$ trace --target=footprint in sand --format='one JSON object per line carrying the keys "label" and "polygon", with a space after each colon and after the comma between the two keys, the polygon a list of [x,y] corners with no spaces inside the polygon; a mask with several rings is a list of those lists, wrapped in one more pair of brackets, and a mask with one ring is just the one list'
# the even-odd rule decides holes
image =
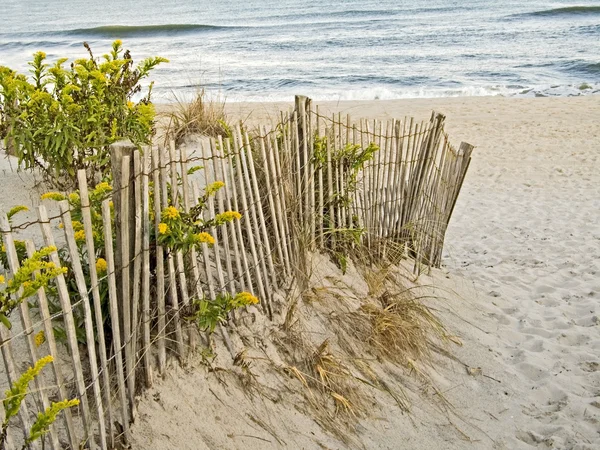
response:
{"label": "footprint in sand", "polygon": [[524,346],[525,349],[532,352],[541,352],[545,350],[544,345],[544,341],[539,339],[534,338],[530,336],[527,337],[533,339],[533,341],[531,342],[527,342]]}

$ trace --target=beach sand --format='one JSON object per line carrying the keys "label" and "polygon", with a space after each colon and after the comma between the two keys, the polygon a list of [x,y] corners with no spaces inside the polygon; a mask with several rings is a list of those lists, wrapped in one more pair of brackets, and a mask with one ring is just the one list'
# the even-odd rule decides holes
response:
{"label": "beach sand", "polygon": [[[572,98],[541,98],[529,99],[482,97],[361,102],[322,103],[323,110],[379,119],[411,115],[418,119],[428,119],[432,109],[447,115],[446,128],[453,143],[465,141],[477,146],[448,231],[442,268],[420,278],[422,285],[436,285],[435,292],[445,300],[429,302],[452,333],[459,337],[463,345],[450,348],[456,359],[440,358],[431,375],[440,392],[418,394],[433,399],[440,393],[449,401],[448,411],[413,401],[412,420],[391,402],[374,417],[362,419],[357,434],[364,448],[395,449],[600,449],[600,112],[600,96]],[[186,370],[174,368],[139,400],[139,416],[133,428],[134,448],[170,449],[235,448],[345,448],[339,441],[325,434],[314,421],[287,405],[249,398],[236,386],[221,386],[204,369]],[[292,104],[253,104],[227,104],[229,118],[242,118],[250,124],[277,117],[279,108],[290,109]],[[5,171],[0,179],[4,207],[17,195],[25,200],[20,176]]]}
{"label": "beach sand", "polygon": [[[360,102],[319,103],[323,111],[349,113],[355,117],[384,118],[411,116],[425,120],[433,110],[446,114],[446,128],[454,144],[464,140],[476,146],[473,160],[447,233],[443,268],[419,279],[423,285],[434,284],[445,300],[433,305],[446,325],[461,338],[463,346],[450,349],[461,362],[441,363],[434,371],[434,379],[456,413],[453,420],[416,404],[414,425],[393,406],[381,417],[362,420],[359,435],[365,448],[398,449],[528,449],[533,448],[600,449],[600,255],[600,96],[573,98],[541,98],[527,99],[482,97]],[[161,380],[154,390],[171,405],[185,398],[166,425],[159,422],[165,410],[148,397],[140,403],[140,422],[133,428],[139,442],[158,448],[213,448],[211,442],[235,448],[316,448],[319,441],[327,448],[343,448],[324,438],[317,425],[279,407],[265,408],[262,417],[283,441],[279,442],[249,419],[249,404],[232,393],[223,395],[223,403],[193,387],[207,379],[195,374]],[[291,104],[246,104],[227,104],[229,118],[240,118],[250,125],[277,118],[277,110],[291,108]],[[191,419],[195,401],[217,403],[215,410],[205,411],[206,404],[197,403],[197,416]],[[257,435],[258,439],[234,437],[235,432]],[[232,437],[222,440],[227,431]]]}

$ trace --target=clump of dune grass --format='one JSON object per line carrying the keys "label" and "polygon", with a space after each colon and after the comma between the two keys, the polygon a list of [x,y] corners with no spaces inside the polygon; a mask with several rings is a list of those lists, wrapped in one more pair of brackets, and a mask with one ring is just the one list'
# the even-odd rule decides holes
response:
{"label": "clump of dune grass", "polygon": [[325,339],[316,349],[304,341],[303,358],[290,365],[283,367],[284,372],[301,383],[302,389],[301,393],[306,400],[315,420],[321,427],[334,435],[348,445],[357,445],[348,431],[352,430],[358,419],[365,416],[366,406],[366,397],[357,378],[353,374],[349,366],[344,363],[341,356],[335,355],[329,344],[329,340]]}
{"label": "clump of dune grass", "polygon": [[165,113],[167,123],[165,137],[169,140],[174,140],[176,144],[180,144],[187,135],[199,134],[213,137],[222,136],[229,136],[230,132],[225,111],[225,101],[219,98],[215,99],[208,99],[204,89],[199,89],[192,100],[188,102],[181,98],[175,97],[173,109]]}
{"label": "clump of dune grass", "polygon": [[407,290],[394,293],[386,290],[378,298],[378,302],[372,302],[364,303],[359,309],[340,318],[339,323],[344,331],[359,341],[364,342],[375,355],[383,359],[397,363],[414,371],[416,362],[426,362],[430,360],[432,348],[440,341],[445,341],[449,339],[445,328],[429,307]]}

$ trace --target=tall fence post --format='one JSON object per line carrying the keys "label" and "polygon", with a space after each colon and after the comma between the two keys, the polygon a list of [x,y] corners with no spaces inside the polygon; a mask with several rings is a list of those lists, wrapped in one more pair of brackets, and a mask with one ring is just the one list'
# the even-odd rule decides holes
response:
{"label": "tall fence post", "polygon": [[136,225],[135,184],[139,182],[135,179],[134,158],[137,147],[129,141],[118,141],[110,146],[113,187],[112,197],[114,206],[115,248],[115,272],[118,295],[122,297],[118,304],[121,340],[124,347],[127,375],[129,401],[133,403],[133,380],[132,371],[135,370],[132,352],[131,331],[135,324],[131,323],[132,295],[130,280],[134,279],[133,266],[130,258],[135,257]]}

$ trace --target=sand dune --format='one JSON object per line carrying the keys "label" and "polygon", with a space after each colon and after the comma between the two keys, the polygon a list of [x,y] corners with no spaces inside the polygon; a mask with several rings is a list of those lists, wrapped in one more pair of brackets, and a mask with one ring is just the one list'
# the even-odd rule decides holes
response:
{"label": "sand dune", "polygon": [[[534,99],[474,98],[328,103],[323,108],[374,118],[413,116],[427,119],[432,109],[447,114],[447,129],[453,142],[464,140],[477,147],[447,235],[443,268],[420,278],[422,285],[436,285],[436,292],[447,299],[432,303],[446,324],[464,343],[451,349],[456,359],[440,358],[432,377],[454,410],[452,421],[426,404],[415,404],[413,422],[390,402],[379,416],[360,422],[359,435],[365,448],[396,449],[600,449],[600,120],[600,95],[582,98],[544,98]],[[219,387],[217,401],[204,372],[190,373],[175,369],[142,398],[133,434],[138,448],[319,448],[345,448],[341,443],[324,434],[315,423],[283,405],[254,407],[252,414],[260,414],[275,434],[286,438],[279,441],[249,419],[249,401],[233,387]],[[17,203],[36,203],[37,194],[28,194],[32,179],[13,173],[5,166],[0,182],[3,193],[2,209]],[[275,115],[281,104],[230,104],[229,115],[259,122]]]}
{"label": "sand dune", "polygon": [[[450,279],[434,274],[434,283],[456,290],[459,295],[445,306],[461,318],[448,313],[444,316],[460,330],[465,346],[456,352],[469,366],[478,367],[502,382],[482,381],[475,391],[463,387],[451,396],[494,441],[465,444],[465,448],[552,448],[569,449],[600,448],[600,120],[600,97],[538,99],[469,98],[340,103],[323,105],[333,111],[349,112],[354,116],[379,117],[427,117],[432,108],[447,115],[447,130],[454,141],[463,140],[476,145],[473,161],[448,231],[443,269]],[[472,386],[473,379],[457,373],[455,380],[446,380],[449,387],[466,381]],[[251,105],[234,105],[233,110],[250,111]]]}

